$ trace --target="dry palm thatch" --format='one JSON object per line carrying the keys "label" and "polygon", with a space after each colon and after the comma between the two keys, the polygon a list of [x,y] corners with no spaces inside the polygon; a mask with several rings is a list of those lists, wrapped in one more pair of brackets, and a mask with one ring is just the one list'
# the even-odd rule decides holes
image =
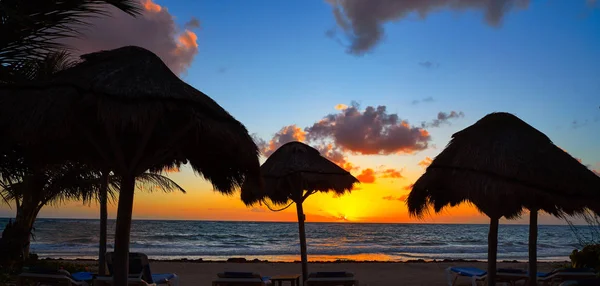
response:
{"label": "dry palm thatch", "polygon": [[30,155],[43,162],[58,161],[73,158],[91,165],[95,168],[112,171],[122,179],[117,218],[115,281],[116,285],[126,285],[130,224],[136,176],[148,170],[155,171],[187,163],[197,172],[210,181],[216,190],[226,194],[232,194],[236,188],[245,183],[250,188],[260,188],[260,172],[257,147],[244,126],[206,95],[182,81],[153,53],[142,48],[129,46],[113,50],[83,55],[81,63],[58,74],[51,80],[35,84],[0,86],[0,134],[9,141],[3,146],[16,146],[27,149]]}
{"label": "dry palm thatch", "polygon": [[285,204],[291,200],[296,204],[298,217],[303,280],[306,280],[308,274],[306,242],[304,224],[304,215],[302,205],[303,201],[316,192],[327,192],[331,191],[338,195],[342,195],[352,190],[354,184],[359,182],[354,176],[334,163],[321,156],[318,150],[300,142],[290,142],[283,145],[272,154],[261,167],[264,185],[262,189],[242,187],[242,200],[249,205],[268,199],[277,204]]}
{"label": "dry palm thatch", "polygon": [[[506,113],[493,113],[486,116],[471,126],[453,135],[450,143],[433,161],[424,175],[417,180],[407,200],[409,211],[412,215],[421,216],[432,206],[437,213],[446,206],[454,206],[464,202],[470,202],[492,219],[489,241],[490,248],[489,252],[491,283],[495,269],[498,218],[504,216],[509,219],[519,217],[524,207],[531,210],[530,235],[530,268],[530,273],[536,273],[535,264],[535,240],[537,236],[537,211],[542,210],[557,216],[580,213],[589,208],[598,211],[600,206],[597,202],[600,197],[600,178],[570,155],[555,145],[547,136],[512,114]],[[535,279],[531,279],[530,283],[535,283]]]}
{"label": "dry palm thatch", "polygon": [[[296,198],[304,196],[303,192],[306,191],[308,195],[317,192],[333,192],[337,195],[341,195],[351,191],[353,185],[359,181],[348,172],[326,158],[320,155],[319,151],[301,142],[289,142],[278,149],[271,155],[261,167],[264,187],[262,189],[250,189],[242,188],[242,199],[246,204],[251,205],[265,199],[269,199],[276,204],[285,204],[292,200],[296,201]],[[253,194],[253,190],[260,191]]]}
{"label": "dry palm thatch", "polygon": [[471,202],[481,211],[489,216],[504,216],[508,218],[519,216],[523,207],[540,209],[554,215],[571,214],[582,211],[586,207],[598,209],[596,205],[588,205],[590,198],[600,198],[600,178],[574,158],[557,146],[544,134],[512,114],[506,113],[493,113],[486,116],[471,126],[454,134],[450,143],[433,161],[423,176],[417,180],[407,200],[410,212],[419,217],[432,205],[437,212],[445,206],[453,206],[465,201]]}

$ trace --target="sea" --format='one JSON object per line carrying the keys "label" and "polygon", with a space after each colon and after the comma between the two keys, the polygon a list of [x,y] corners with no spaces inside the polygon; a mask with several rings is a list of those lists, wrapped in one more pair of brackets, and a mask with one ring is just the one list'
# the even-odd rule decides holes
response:
{"label": "sea", "polygon": [[[487,256],[487,245],[488,225],[462,224],[378,224],[356,223],[306,223],[306,230],[309,261],[359,260],[364,261],[391,261],[460,259],[473,260],[485,260]],[[146,253],[151,259],[225,260],[232,257],[273,261],[298,261],[300,252],[297,222],[237,222],[213,221],[133,220],[131,231],[131,251]],[[72,259],[95,259],[98,254],[99,232],[99,220],[75,219],[38,219],[35,224],[34,237],[30,250],[42,257]],[[566,225],[559,226],[541,225],[539,229],[538,256],[540,261],[567,261],[570,253],[581,245],[570,227]],[[498,260],[526,261],[528,253],[528,225],[499,225]],[[108,248],[113,249],[116,220],[108,220]],[[9,220],[1,218],[0,225],[2,230]]]}

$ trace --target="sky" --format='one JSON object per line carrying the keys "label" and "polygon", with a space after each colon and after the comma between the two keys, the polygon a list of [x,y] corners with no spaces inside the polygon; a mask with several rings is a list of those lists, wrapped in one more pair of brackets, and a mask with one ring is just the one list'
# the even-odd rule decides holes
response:
{"label": "sky", "polygon": [[[314,194],[305,201],[304,208],[308,222],[487,223],[488,219],[471,206],[463,205],[423,219],[410,218],[404,201],[411,185],[449,141],[451,136],[491,112],[511,112],[549,136],[555,143],[593,170],[600,173],[600,154],[597,150],[600,136],[600,3],[588,0],[448,0],[401,1],[397,0],[307,0],[222,1],[142,0],[143,13],[135,19],[109,7],[110,17],[96,18],[83,31],[84,37],[65,41],[81,54],[128,45],[137,45],[153,51],[183,80],[210,96],[245,125],[255,137],[262,152],[267,156],[284,143],[294,140],[303,141],[318,149],[323,155],[354,174],[362,183],[349,195]],[[297,221],[294,206],[282,212],[272,212],[263,206],[245,207],[238,195],[224,196],[213,191],[210,184],[185,167],[169,176],[187,190],[186,194],[136,192],[133,217],[138,219]],[[70,202],[64,205],[44,207],[39,217],[98,218],[98,205]],[[0,216],[11,217],[16,210],[1,204]],[[539,223],[554,224],[563,221],[543,215]],[[117,208],[115,204],[109,206],[109,216],[115,218]],[[526,217],[505,223],[527,223]]]}

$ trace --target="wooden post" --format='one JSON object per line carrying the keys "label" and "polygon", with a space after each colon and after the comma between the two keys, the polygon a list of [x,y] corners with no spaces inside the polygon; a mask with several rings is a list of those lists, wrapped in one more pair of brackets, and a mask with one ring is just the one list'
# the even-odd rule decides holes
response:
{"label": "wooden post", "polygon": [[487,286],[494,286],[496,279],[497,257],[498,232],[499,218],[491,218],[489,231],[488,236],[488,263]]}
{"label": "wooden post", "polygon": [[529,273],[529,277],[528,286],[537,286],[537,253],[538,219],[538,209],[532,208],[530,211],[529,237],[529,265],[528,269]]}
{"label": "wooden post", "polygon": [[298,219],[299,233],[301,253],[302,272],[303,282],[306,281],[308,275],[307,264],[307,252],[305,232],[305,218],[302,205],[302,200],[294,202],[296,203]]}

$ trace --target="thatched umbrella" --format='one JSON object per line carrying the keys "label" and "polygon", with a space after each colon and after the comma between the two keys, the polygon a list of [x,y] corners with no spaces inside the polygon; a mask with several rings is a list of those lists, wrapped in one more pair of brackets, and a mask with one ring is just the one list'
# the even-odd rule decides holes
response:
{"label": "thatched umbrella", "polygon": [[303,279],[306,280],[308,274],[307,267],[307,257],[304,218],[302,203],[311,195],[317,192],[333,192],[340,195],[350,192],[354,184],[359,182],[354,176],[326,158],[321,156],[318,150],[300,142],[291,142],[282,146],[273,153],[261,167],[264,185],[263,189],[251,188],[246,189],[245,184],[242,190],[242,200],[249,205],[268,199],[277,204],[287,204],[290,200],[296,204],[299,227],[299,235],[301,250],[302,271]]}
{"label": "thatched umbrella", "polygon": [[[574,158],[552,143],[548,137],[512,114],[506,113],[492,113],[481,119],[473,125],[454,134],[450,143],[433,161],[424,175],[416,181],[407,200],[410,213],[421,217],[431,205],[437,213],[446,206],[454,206],[464,202],[470,202],[491,219],[488,241],[488,286],[495,280],[498,221],[503,216],[509,219],[519,217],[524,207],[530,210],[529,269],[531,276],[536,274],[537,211],[542,210],[556,216],[569,215],[581,212],[587,207],[597,210],[597,205],[590,205],[600,199],[600,178]],[[530,284],[535,285],[535,279],[531,279]]]}
{"label": "thatched umbrella", "polygon": [[191,168],[210,181],[218,192],[230,194],[245,182],[248,188],[259,188],[260,174],[257,147],[244,126],[206,95],[182,81],[153,53],[142,48],[132,46],[84,55],[80,64],[57,74],[51,81],[34,85],[0,87],[0,133],[18,146],[27,146],[44,161],[75,159],[86,162],[101,170],[110,170],[121,178],[115,239],[115,258],[114,279],[117,286],[127,285],[129,238],[136,176],[148,170],[155,171],[189,162]]}

